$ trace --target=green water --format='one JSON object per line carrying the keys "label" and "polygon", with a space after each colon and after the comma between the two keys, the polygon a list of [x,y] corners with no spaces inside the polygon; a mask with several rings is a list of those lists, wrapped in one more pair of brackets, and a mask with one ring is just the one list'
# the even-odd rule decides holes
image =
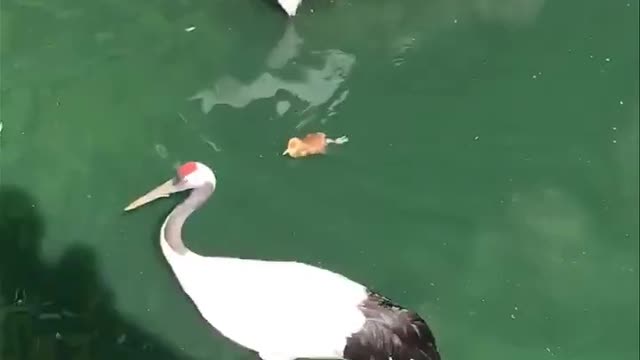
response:
{"label": "green water", "polygon": [[[435,331],[444,359],[637,359],[639,354],[638,115],[638,1],[362,0],[308,1],[291,22],[267,0],[163,0],[151,1],[5,0],[1,1],[0,202],[0,343],[2,360],[31,359],[255,359],[254,355],[215,335],[184,296],[158,249],[157,240],[161,220],[180,198],[160,201],[129,215],[121,211],[128,202],[171,176],[177,163],[196,159],[216,169],[219,187],[211,201],[188,222],[185,237],[192,248],[202,254],[305,261],[343,273],[422,313]],[[313,131],[349,136],[351,142],[332,148],[328,155],[296,161],[280,156],[289,137]]]}

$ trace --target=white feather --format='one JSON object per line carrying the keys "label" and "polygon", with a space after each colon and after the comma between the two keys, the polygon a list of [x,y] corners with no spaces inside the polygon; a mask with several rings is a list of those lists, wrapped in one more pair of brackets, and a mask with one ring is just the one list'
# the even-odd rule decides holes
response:
{"label": "white feather", "polygon": [[365,287],[341,275],[327,270],[296,262],[254,260],[218,257],[204,257],[189,251],[182,255],[173,251],[164,238],[165,221],[161,230],[161,245],[163,253],[173,270],[183,289],[190,297],[206,320],[226,337],[240,345],[258,352],[264,360],[290,360],[298,358],[341,358],[348,337],[362,328],[365,322],[364,316],[357,307],[367,296]]}
{"label": "white feather", "polygon": [[285,11],[290,16],[295,16],[298,8],[302,1],[303,0],[277,0],[280,5]]}

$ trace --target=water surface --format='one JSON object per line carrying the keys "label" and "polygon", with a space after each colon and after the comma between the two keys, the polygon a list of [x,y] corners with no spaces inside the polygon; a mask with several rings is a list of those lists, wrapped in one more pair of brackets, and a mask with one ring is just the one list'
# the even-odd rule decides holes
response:
{"label": "water surface", "polygon": [[[128,202],[171,176],[176,163],[196,159],[216,169],[219,187],[211,202],[189,221],[184,234],[190,246],[202,254],[303,261],[330,268],[368,285],[424,315],[434,329],[445,359],[638,359],[638,327],[638,1],[363,0],[309,1],[291,22],[272,4],[261,0],[132,2],[119,0],[83,1],[4,0],[1,4],[0,163],[0,342],[4,359],[254,359],[253,355],[214,334],[182,293],[157,248],[159,223],[178,199],[163,200],[129,215],[121,211]],[[313,131],[351,138],[349,143],[333,149],[327,156],[296,161],[280,156],[288,138]]]}

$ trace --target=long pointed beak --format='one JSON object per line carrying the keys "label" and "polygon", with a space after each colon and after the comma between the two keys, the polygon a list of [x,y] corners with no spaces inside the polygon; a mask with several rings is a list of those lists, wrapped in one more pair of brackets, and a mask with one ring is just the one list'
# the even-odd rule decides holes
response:
{"label": "long pointed beak", "polygon": [[175,184],[174,179],[171,179],[162,184],[144,195],[135,200],[124,209],[125,211],[129,211],[137,208],[153,201],[159,198],[165,197],[169,197],[172,193],[179,192],[185,189]]}
{"label": "long pointed beak", "polygon": [[286,149],[282,154],[282,155],[286,155],[289,154],[289,149]]}

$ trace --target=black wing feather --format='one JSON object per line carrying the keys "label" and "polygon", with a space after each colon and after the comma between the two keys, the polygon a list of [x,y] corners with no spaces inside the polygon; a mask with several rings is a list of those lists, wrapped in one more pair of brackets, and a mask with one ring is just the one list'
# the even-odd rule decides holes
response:
{"label": "black wing feather", "polygon": [[348,339],[343,356],[349,360],[440,360],[440,355],[437,349],[435,337],[427,324],[417,313],[399,306],[383,296],[374,292],[370,291],[367,299],[358,306],[365,316],[366,320],[364,327]]}

